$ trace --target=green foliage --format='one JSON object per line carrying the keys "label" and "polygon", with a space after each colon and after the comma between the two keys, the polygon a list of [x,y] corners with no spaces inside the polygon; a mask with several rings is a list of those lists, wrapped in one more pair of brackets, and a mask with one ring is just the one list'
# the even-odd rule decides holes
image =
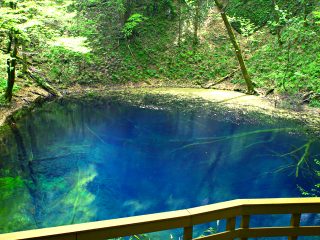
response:
{"label": "green foliage", "polygon": [[289,19],[289,15],[287,10],[281,9],[280,9],[278,5],[276,5],[274,10],[274,14],[278,17],[275,17],[275,19],[268,21],[268,24],[270,29],[273,34],[275,34],[277,30],[282,28],[288,23]]}
{"label": "green foliage", "polygon": [[313,99],[310,101],[310,105],[311,107],[320,108],[320,101],[317,99]]}
{"label": "green foliage", "polygon": [[[271,0],[270,1],[262,0],[250,0],[246,1],[238,0],[230,0],[228,5],[227,6],[227,12],[230,16],[235,17],[240,20],[241,19],[247,19],[251,21],[254,25],[259,27],[265,25],[268,20],[269,22],[270,18],[270,12],[272,12],[272,7]],[[240,33],[240,29],[241,23],[239,22],[233,22],[232,24]]]}
{"label": "green foliage", "polygon": [[[272,0],[268,1],[264,0],[230,0],[227,6],[227,12],[230,16],[235,17],[242,17],[250,20],[253,24],[259,28],[265,26],[268,22],[271,24],[282,24],[275,20],[278,13],[282,19],[286,15],[291,17],[301,15],[304,13],[304,0],[300,1],[294,0],[276,1],[277,5],[275,10],[273,5]],[[314,5],[313,0],[309,0],[307,12],[309,12],[309,7],[310,9]],[[240,32],[240,23],[233,22],[233,26]],[[284,19],[279,20],[282,22]],[[276,21],[278,23],[273,23]]]}
{"label": "green foliage", "polygon": [[320,29],[316,27],[312,28],[304,25],[304,20],[298,17],[294,18],[291,18],[287,25],[282,32],[282,36],[283,46],[278,46],[275,37],[270,36],[266,43],[255,52],[248,64],[250,72],[253,74],[254,80],[260,87],[277,87],[281,90],[293,93],[312,91],[316,93],[320,92],[319,76],[320,72],[320,58],[318,41],[317,40],[320,35]]}
{"label": "green foliage", "polygon": [[52,46],[44,53],[43,58],[47,58],[49,70],[48,77],[54,81],[60,83],[69,84],[75,81],[75,79],[80,80],[86,74],[85,69],[92,61],[92,55],[89,53],[84,53],[72,50],[67,48],[63,46]]}
{"label": "green foliage", "polygon": [[313,15],[315,19],[315,22],[316,24],[320,24],[320,11],[315,11],[314,10]]}
{"label": "green foliage", "polygon": [[0,78],[0,94],[4,92],[6,88],[7,84],[5,79],[4,78]]}
{"label": "green foliage", "polygon": [[[225,31],[221,26],[221,18],[210,10],[214,2],[200,2],[199,35],[199,43],[196,48],[192,46],[196,0],[182,1],[180,8],[176,0],[147,0],[142,4],[135,0],[131,1],[118,0],[104,1],[94,0],[88,1],[80,0],[68,1],[64,0],[52,1],[45,0],[38,3],[30,0],[17,1],[17,9],[11,9],[7,3],[0,8],[0,34],[4,36],[0,41],[1,49],[5,49],[9,41],[9,34],[11,30],[27,45],[28,61],[31,66],[39,68],[51,82],[62,85],[68,85],[76,82],[86,84],[100,82],[106,84],[111,83],[119,84],[131,82],[144,82],[149,83],[153,80],[172,85],[196,85],[221,79],[238,67],[233,50]],[[316,41],[319,37],[320,14],[319,7],[314,0],[297,0],[276,1],[276,7],[272,1],[258,0],[230,0],[226,10],[233,27],[242,35],[237,37],[242,47],[249,71],[258,87],[272,88],[292,94],[310,91],[319,94],[319,45]],[[0,78],[6,79],[5,59],[0,58]],[[242,77],[238,72],[232,81],[238,83],[242,82]],[[274,35],[280,31],[282,46],[278,46],[277,40]],[[180,41],[178,45],[179,19],[182,27]],[[319,106],[319,100],[312,99],[311,106]],[[3,79],[0,91],[5,88]]]}
{"label": "green foliage", "polygon": [[[6,5],[0,8],[0,34],[5,34],[0,39],[0,49],[6,50],[9,44],[11,35],[19,39],[18,57],[22,59],[21,45],[24,44],[27,58],[29,65],[37,65],[42,71],[50,73],[45,77],[57,82],[65,81],[65,85],[80,79],[84,75],[79,71],[91,64],[90,49],[86,48],[81,42],[85,42],[85,37],[80,38],[69,36],[75,32],[74,27],[74,21],[75,14],[72,9],[72,5],[73,1],[67,1],[63,0],[59,1],[42,1],[38,3],[28,0],[17,2],[17,9],[11,9]],[[92,33],[93,28],[86,24],[85,28],[88,34]],[[17,70],[21,69],[21,61],[18,61]],[[2,70],[0,77],[7,78],[5,77]],[[61,39],[64,40],[63,44],[61,44]],[[18,71],[17,77],[21,76]],[[4,69],[1,64],[1,70]],[[1,63],[4,62],[1,58]]]}
{"label": "green foliage", "polygon": [[7,83],[6,79],[0,77],[0,106],[6,104],[6,99],[4,98],[4,94],[6,89]]}
{"label": "green foliage", "polygon": [[253,22],[250,21],[252,20],[242,17],[232,17],[231,19],[230,17],[230,22],[235,24],[238,25],[238,28],[241,34],[246,37],[250,36],[255,32],[257,28]]}
{"label": "green foliage", "polygon": [[124,33],[125,38],[131,38],[137,30],[138,26],[147,19],[147,18],[142,15],[143,14],[136,13],[134,14],[133,14],[129,17],[122,30],[123,35]]}
{"label": "green foliage", "polygon": [[[216,47],[209,49],[213,45],[209,41],[199,44],[195,52],[192,43],[192,33],[185,35],[185,39],[178,48],[176,44],[176,29],[171,20],[160,18],[151,18],[141,26],[139,36],[133,39],[127,44],[120,45],[118,53],[114,54],[115,58],[121,59],[121,68],[117,71],[112,72],[112,78],[114,82],[129,82],[148,81],[148,79],[155,79],[164,80],[170,83],[199,84],[225,76],[231,69],[235,68],[236,63],[231,45],[228,40],[218,40],[214,43]],[[207,39],[213,38],[211,33],[206,36]]]}

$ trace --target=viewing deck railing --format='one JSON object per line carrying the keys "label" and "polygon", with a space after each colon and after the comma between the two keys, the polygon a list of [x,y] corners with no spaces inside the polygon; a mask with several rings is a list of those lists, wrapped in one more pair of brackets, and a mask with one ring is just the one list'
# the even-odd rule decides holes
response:
{"label": "viewing deck railing", "polygon": [[[42,240],[103,240],[107,239],[172,229],[183,228],[184,239],[187,240],[195,239],[200,240],[215,240],[234,239],[238,238],[244,240],[249,238],[270,237],[287,237],[291,240],[297,239],[298,236],[320,236],[320,226],[300,226],[301,214],[307,213],[320,214],[320,198],[289,198],[287,199],[267,199],[245,200],[236,200],[204,206],[188,209],[147,215],[102,221],[42,229],[10,233],[0,235],[0,240],[29,240],[33,239]],[[290,214],[291,218],[290,225],[285,227],[250,227],[250,216],[255,215],[270,215],[273,214]],[[222,219],[226,219],[226,230],[209,236],[193,238],[193,225],[202,224]],[[240,228],[236,227],[236,217],[241,217]]]}

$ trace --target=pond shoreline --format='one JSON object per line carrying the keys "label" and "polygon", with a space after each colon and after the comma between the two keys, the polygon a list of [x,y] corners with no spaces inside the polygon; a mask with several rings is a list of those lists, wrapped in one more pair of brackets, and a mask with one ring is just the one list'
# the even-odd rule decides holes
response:
{"label": "pond shoreline", "polygon": [[[234,91],[210,89],[188,88],[160,87],[134,87],[122,86],[108,87],[100,85],[86,86],[75,85],[63,91],[63,98],[75,97],[78,98],[84,98],[92,96],[99,97],[107,96],[111,92],[117,92],[121,93],[139,95],[143,96],[147,94],[161,95],[165,96],[167,94],[178,98],[179,99],[200,99],[227,109],[232,111],[241,110],[244,114],[252,112],[257,113],[262,113],[271,117],[277,117],[287,119],[303,121],[306,125],[319,131],[320,121],[320,109],[312,108],[304,106],[298,110],[288,109],[281,107],[281,102],[261,96],[247,95],[246,94]],[[9,107],[5,106],[0,106],[0,127],[4,125],[9,117],[23,109],[31,109],[37,106],[37,104],[53,99],[49,93],[38,87],[29,87],[24,89],[15,94],[12,104]]]}
{"label": "pond shoreline", "polygon": [[39,87],[38,87],[30,86],[32,87],[27,87],[22,89],[16,93],[15,92],[11,103],[5,106],[0,106],[0,127],[4,125],[9,117],[13,115],[15,113],[25,108],[31,108],[38,103],[46,101],[53,98],[52,97],[47,91],[46,91]]}

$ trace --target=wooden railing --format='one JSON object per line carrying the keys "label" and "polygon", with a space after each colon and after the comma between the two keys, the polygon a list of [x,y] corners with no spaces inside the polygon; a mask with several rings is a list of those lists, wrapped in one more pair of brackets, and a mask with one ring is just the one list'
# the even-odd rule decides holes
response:
{"label": "wooden railing", "polygon": [[[201,224],[223,219],[227,219],[226,231],[204,237],[194,238],[198,240],[219,240],[240,238],[241,240],[245,240],[249,238],[270,237],[277,237],[284,236],[291,240],[295,240],[299,236],[320,236],[320,226],[300,226],[301,214],[306,213],[320,214],[320,198],[290,198],[286,199],[267,199],[245,200],[236,200],[183,210],[125,218],[95,222],[57,227],[19,232],[0,235],[0,240],[64,240],[103,240],[113,238],[158,231],[180,228],[184,228],[184,240],[193,240],[193,225]],[[268,214],[291,214],[291,219],[290,226],[284,227],[270,227],[250,228],[250,216],[255,215],[266,215]],[[240,228],[236,228],[236,217],[241,217],[241,221]]]}

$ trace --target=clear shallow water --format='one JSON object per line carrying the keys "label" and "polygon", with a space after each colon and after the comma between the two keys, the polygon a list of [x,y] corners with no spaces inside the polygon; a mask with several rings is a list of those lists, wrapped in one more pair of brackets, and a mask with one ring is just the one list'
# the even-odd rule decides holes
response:
{"label": "clear shallow water", "polygon": [[[19,120],[7,135],[1,139],[0,150],[0,233],[131,216],[187,208],[235,199],[246,198],[301,197],[301,192],[297,186],[310,190],[319,181],[311,169],[315,166],[314,159],[320,159],[320,140],[316,137],[297,134],[297,125],[282,121],[274,125],[253,121],[244,121],[240,118],[232,118],[225,120],[217,111],[216,115],[200,111],[189,113],[177,111],[173,112],[135,107],[118,103],[101,104],[65,102],[47,104]],[[289,224],[288,215],[280,218],[270,218],[262,224],[274,223]],[[308,164],[303,164],[297,173],[297,162],[304,154],[309,145]],[[317,216],[306,216],[304,220],[318,225],[320,221]],[[252,225],[259,225],[263,222],[258,218],[252,221]],[[223,222],[213,225],[219,230],[223,230]],[[208,226],[203,226],[199,232]]]}

